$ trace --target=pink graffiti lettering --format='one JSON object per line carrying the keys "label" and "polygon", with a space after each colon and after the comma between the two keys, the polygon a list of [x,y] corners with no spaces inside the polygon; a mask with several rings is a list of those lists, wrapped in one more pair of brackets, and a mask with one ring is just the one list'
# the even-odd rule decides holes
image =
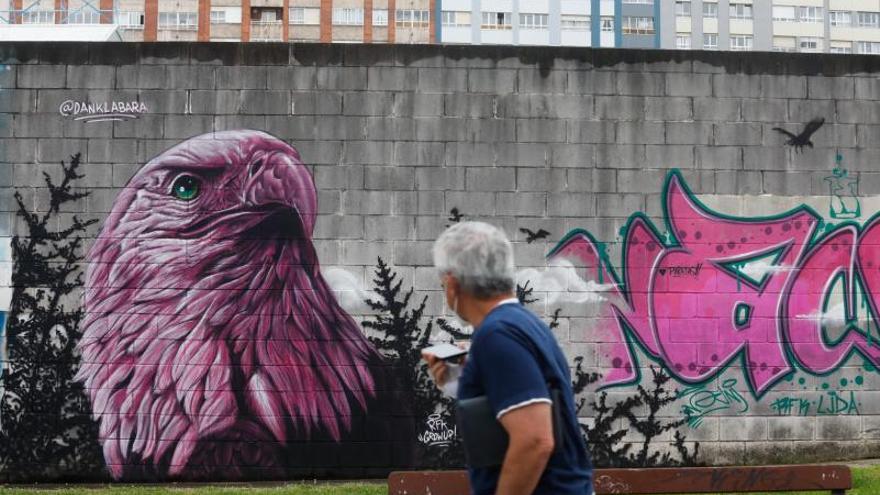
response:
{"label": "pink graffiti lettering", "polygon": [[[760,396],[797,366],[818,375],[838,369],[855,350],[876,363],[880,363],[880,346],[871,342],[870,334],[855,323],[856,284],[861,284],[870,312],[876,316],[880,297],[880,219],[871,222],[861,231],[854,225],[842,226],[816,240],[820,219],[809,207],[801,207],[778,216],[753,219],[735,218],[712,212],[693,197],[678,172],[671,172],[664,191],[665,218],[672,241],[666,241],[643,214],[634,214],[627,226],[623,241],[621,279],[612,267],[600,244],[585,230],[573,230],[551,253],[550,258],[566,258],[575,264],[584,279],[596,279],[608,289],[599,318],[598,365],[607,370],[603,378],[605,386],[629,383],[639,378],[633,345],[637,345],[651,358],[661,362],[675,378],[687,383],[700,383],[717,375],[723,369],[739,362],[754,394]],[[849,324],[834,342],[826,334],[823,318],[831,288],[843,282]],[[773,259],[760,281],[752,278],[738,268],[755,259]],[[662,276],[683,267],[696,267],[688,277]]]}

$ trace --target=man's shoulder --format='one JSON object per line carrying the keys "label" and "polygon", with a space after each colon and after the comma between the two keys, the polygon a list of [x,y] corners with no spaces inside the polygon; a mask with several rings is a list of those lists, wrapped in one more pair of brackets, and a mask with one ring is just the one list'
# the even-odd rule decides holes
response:
{"label": "man's shoulder", "polygon": [[535,314],[518,304],[510,304],[498,308],[489,315],[481,326],[479,331],[475,334],[473,344],[479,342],[484,346],[503,345],[512,342],[522,343],[523,339],[534,340],[540,335],[543,326],[547,326]]}

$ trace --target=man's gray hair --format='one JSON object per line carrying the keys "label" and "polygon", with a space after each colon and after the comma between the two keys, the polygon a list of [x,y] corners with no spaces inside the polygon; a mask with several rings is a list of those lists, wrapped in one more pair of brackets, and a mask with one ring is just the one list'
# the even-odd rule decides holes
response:
{"label": "man's gray hair", "polygon": [[514,288],[515,271],[512,246],[504,232],[495,226],[482,222],[468,221],[455,224],[444,231],[434,244],[433,253],[435,265],[441,275],[448,273],[457,279],[463,290],[476,297],[483,299],[511,292]]}

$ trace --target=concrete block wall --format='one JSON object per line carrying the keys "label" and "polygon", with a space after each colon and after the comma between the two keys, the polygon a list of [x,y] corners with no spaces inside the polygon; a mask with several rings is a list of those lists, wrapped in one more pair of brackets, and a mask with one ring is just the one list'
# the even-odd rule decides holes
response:
{"label": "concrete block wall", "polygon": [[[878,57],[807,54],[728,53],[493,47],[181,44],[0,44],[0,227],[7,236],[26,234],[14,214],[13,191],[21,192],[29,208],[47,208],[43,171],[57,178],[59,161],[83,153],[83,189],[91,194],[70,210],[100,221],[87,232],[90,247],[125,185],[146,162],[193,136],[236,129],[261,130],[295,147],[316,185],[317,206],[313,241],[320,264],[342,309],[359,321],[372,314],[361,301],[370,290],[378,256],[390,263],[407,286],[429,299],[425,318],[448,315],[431,264],[431,243],[450,222],[450,210],[503,227],[515,244],[520,281],[534,287],[532,309],[547,318],[560,309],[557,336],[569,356],[601,374],[611,397],[630,395],[655,364],[674,376],[680,399],[661,413],[668,419],[691,418],[681,432],[701,444],[702,460],[711,464],[829,460],[876,455],[880,406],[875,306],[873,217],[880,209]],[[144,107],[118,121],[76,120],[91,113],[62,112],[65,102],[137,102]],[[803,148],[790,146],[778,127],[797,135],[813,119],[825,119]],[[833,272],[862,281],[854,288],[826,284]],[[523,229],[548,231],[547,237],[530,242]],[[412,418],[414,438],[429,418]],[[834,257],[840,241],[850,257]]]}

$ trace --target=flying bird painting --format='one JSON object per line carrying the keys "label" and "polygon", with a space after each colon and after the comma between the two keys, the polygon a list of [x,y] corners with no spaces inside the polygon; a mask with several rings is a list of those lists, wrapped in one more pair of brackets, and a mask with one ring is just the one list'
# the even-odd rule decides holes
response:
{"label": "flying bird painting", "polygon": [[825,120],[824,118],[815,118],[805,125],[804,129],[797,135],[794,134],[780,127],[775,127],[772,129],[790,138],[785,143],[786,145],[791,146],[798,152],[802,151],[803,147],[806,146],[813,148],[813,144],[810,138],[824,124]]}
{"label": "flying bird painting", "polygon": [[312,176],[295,148],[263,132],[245,130],[214,133],[192,138],[160,154],[139,170],[119,193],[87,258],[81,368],[77,376],[89,395],[108,469],[115,479],[237,479],[250,469],[259,469],[261,478],[283,476],[293,442],[322,441],[337,442],[352,429],[352,416],[364,413],[377,390],[371,367],[379,357],[351,316],[342,310],[321,274],[311,235],[316,221],[317,197]]}
{"label": "flying bird painting", "polygon": [[530,244],[538,240],[546,238],[550,235],[550,232],[540,228],[537,232],[531,230],[527,228],[520,228],[519,231],[526,235],[526,243]]}

